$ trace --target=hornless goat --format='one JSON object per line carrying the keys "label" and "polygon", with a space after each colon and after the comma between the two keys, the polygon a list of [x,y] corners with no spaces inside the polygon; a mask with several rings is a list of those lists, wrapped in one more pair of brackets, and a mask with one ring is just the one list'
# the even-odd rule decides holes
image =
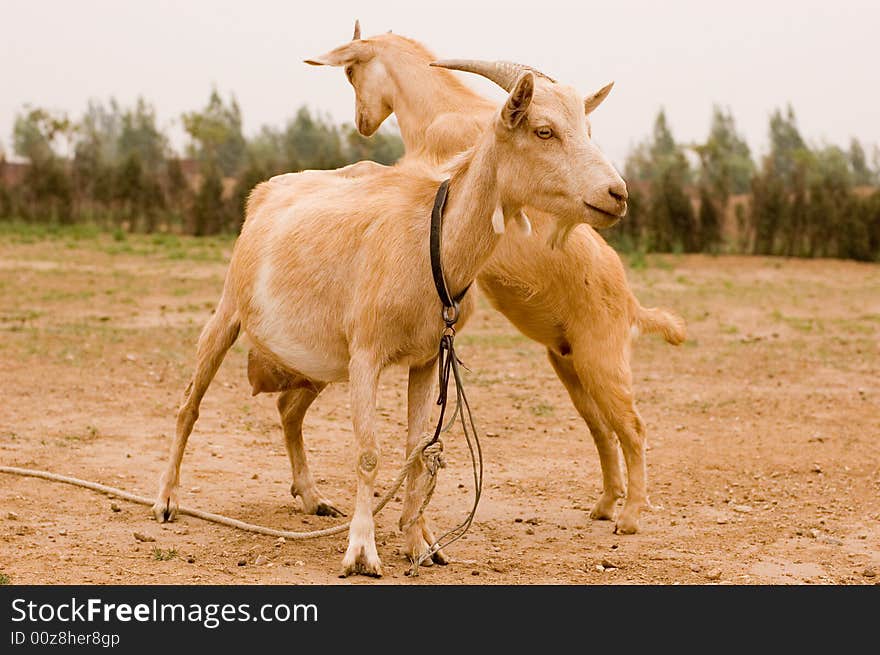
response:
{"label": "hornless goat", "polygon": [[[510,230],[478,276],[479,287],[493,304],[525,335],[545,346],[552,366],[590,430],[598,450],[603,476],[603,492],[590,513],[593,519],[613,519],[617,499],[625,495],[616,433],[623,451],[628,474],[625,506],[614,527],[618,533],[637,532],[641,510],[647,505],[645,461],[645,428],[633,400],[630,359],[632,334],[659,331],[669,343],[680,344],[685,338],[684,320],[661,309],[642,307],[629,288],[619,255],[589,226],[583,225],[566,234],[572,224],[560,223],[537,202],[526,202],[526,212],[539,238],[529,238],[528,231]],[[472,145],[497,108],[493,103],[474,92],[446,69],[428,66],[436,58],[420,42],[390,33],[362,40],[358,23],[353,40],[305,63],[343,67],[356,95],[356,122],[361,133],[369,136],[394,111],[407,150],[406,159],[439,163]],[[462,61],[445,63],[448,68],[477,72],[509,86],[512,79],[510,65]],[[304,454],[292,459],[295,487],[306,497],[320,497],[311,480]],[[298,409],[286,419],[298,426],[313,398],[304,391],[290,405]],[[610,84],[586,100],[586,114],[591,112],[611,90]],[[615,190],[625,200],[626,188]],[[589,121],[583,128],[591,136]],[[600,160],[587,165],[604,165]]]}
{"label": "hornless goat", "polygon": [[[263,372],[270,371],[267,390],[287,390],[278,402],[287,427],[290,404],[300,389],[310,399],[328,383],[348,379],[356,440],[357,495],[342,574],[381,575],[381,563],[376,549],[371,505],[379,458],[374,415],[379,376],[386,367],[400,362],[409,366],[407,453],[422,439],[430,416],[438,343],[442,331],[441,304],[433,291],[428,244],[430,212],[440,179],[450,178],[441,254],[450,291],[457,294],[473,281],[500,240],[492,225],[497,207],[516,217],[524,203],[550,211],[565,226],[586,222],[602,227],[617,221],[626,209],[623,180],[588,139],[583,99],[572,89],[521,69],[504,104],[464,153],[443,172],[415,163],[357,176],[307,172],[258,185],[249,198],[246,220],[233,252],[220,303],[199,337],[196,370],[177,417],[177,430],[153,512],[160,522],[174,517],[178,507],[179,468],[186,442],[198,415],[199,404],[225,354],[243,329],[252,342]],[[417,483],[425,471],[409,477],[403,511],[407,555],[414,559],[425,553],[435,540],[425,516],[414,522],[423,499]],[[472,293],[462,301],[460,326],[474,310]]]}

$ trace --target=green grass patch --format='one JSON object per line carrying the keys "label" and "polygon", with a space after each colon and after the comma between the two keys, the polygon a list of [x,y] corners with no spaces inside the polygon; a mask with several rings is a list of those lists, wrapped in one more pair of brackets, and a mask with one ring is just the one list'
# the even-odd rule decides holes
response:
{"label": "green grass patch", "polygon": [[801,332],[822,331],[822,325],[818,319],[807,317],[794,317],[785,315],[778,310],[774,310],[771,315],[774,320],[778,322],[784,322],[792,328]]}
{"label": "green grass patch", "polygon": [[864,316],[859,318],[848,319],[842,318],[834,319],[830,321],[834,326],[849,334],[873,334],[878,331],[878,326],[872,324],[872,320],[877,320]]}
{"label": "green grass patch", "polygon": [[154,560],[159,561],[169,561],[176,558],[178,555],[178,551],[175,549],[162,549],[155,546],[152,550],[152,556]]}
{"label": "green grass patch", "polygon": [[536,416],[544,417],[545,416],[550,416],[554,414],[554,408],[546,403],[541,403],[536,405],[531,408],[532,413]]}
{"label": "green grass patch", "polygon": [[0,573],[0,586],[7,585],[9,585],[11,581],[9,576],[1,572]]}
{"label": "green grass patch", "polygon": [[618,250],[619,254],[625,258],[628,265],[631,270],[643,271],[647,269],[657,269],[667,271],[671,270],[682,260],[682,255],[676,254],[649,254],[642,250]]}
{"label": "green grass patch", "polygon": [[83,434],[69,434],[64,436],[63,439],[69,441],[87,442],[96,440],[99,436],[99,432],[98,428],[92,425],[88,425]]}
{"label": "green grass patch", "polygon": [[0,220],[0,238],[16,243],[35,243],[47,240],[84,241],[95,240],[102,232],[100,227],[92,223],[79,223],[71,225],[62,225],[51,223],[31,223],[16,219],[10,220]]}
{"label": "green grass patch", "polygon": [[23,323],[29,321],[34,320],[42,316],[44,312],[36,310],[19,310],[21,311],[16,311],[0,313],[0,323],[12,322],[11,323],[19,322]]}
{"label": "green grass patch", "polygon": [[62,225],[46,223],[32,223],[13,219],[0,221],[0,241],[15,244],[36,244],[49,241],[65,241],[65,245],[80,248],[80,242],[91,242],[96,245],[96,249],[110,255],[124,255],[157,256],[172,260],[189,260],[207,262],[221,262],[227,259],[229,251],[237,235],[227,234],[208,237],[196,237],[171,233],[140,234],[128,232],[120,228],[105,229],[94,223],[84,223],[72,225]]}
{"label": "green grass patch", "polygon": [[647,257],[648,266],[652,268],[656,268],[661,270],[670,271],[675,267],[677,262],[681,260],[681,256],[663,255],[655,254]]}
{"label": "green grass patch", "polygon": [[181,247],[181,238],[177,235],[170,233],[157,233],[151,236],[151,243],[157,246],[167,248],[177,248]]}
{"label": "green grass patch", "polygon": [[647,265],[645,250],[635,250],[630,252],[625,253],[629,267],[633,270],[644,270]]}
{"label": "green grass patch", "polygon": [[48,290],[40,298],[41,301],[46,302],[54,302],[74,300],[89,300],[95,296],[95,292],[90,290],[80,290],[76,291],[60,290]]}

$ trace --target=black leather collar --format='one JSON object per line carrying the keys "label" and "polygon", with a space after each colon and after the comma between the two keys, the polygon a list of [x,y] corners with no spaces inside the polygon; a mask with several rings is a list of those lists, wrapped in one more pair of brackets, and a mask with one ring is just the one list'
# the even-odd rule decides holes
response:
{"label": "black leather collar", "polygon": [[441,253],[442,231],[443,211],[447,197],[450,180],[446,179],[440,185],[436,194],[431,216],[430,235],[430,255],[433,278],[438,295],[443,305],[443,318],[449,328],[457,322],[459,313],[459,304],[469,289],[470,283],[458,294],[454,297],[449,291],[442,268]]}

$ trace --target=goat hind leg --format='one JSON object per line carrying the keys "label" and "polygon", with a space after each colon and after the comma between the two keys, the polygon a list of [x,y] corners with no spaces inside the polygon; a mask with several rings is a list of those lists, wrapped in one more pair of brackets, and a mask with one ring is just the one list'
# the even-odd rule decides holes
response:
{"label": "goat hind leg", "polygon": [[240,325],[233,302],[225,292],[216,311],[204,327],[198,341],[196,370],[184,393],[183,401],[177,415],[175,437],[170,450],[167,466],[160,479],[159,491],[151,512],[159,523],[174,520],[178,510],[178,494],[180,467],[187,441],[199,414],[199,405],[226,353],[238,337]]}
{"label": "goat hind leg", "polygon": [[277,403],[285,438],[285,442],[291,464],[293,481],[291,487],[291,494],[295,497],[299,496],[302,502],[304,513],[322,516],[340,516],[345,515],[320,494],[310,472],[304,447],[302,429],[304,416],[312,403],[327,384],[298,379],[294,387],[281,393]]}
{"label": "goat hind leg", "polygon": [[575,361],[575,365],[582,380],[586,382],[591,395],[602,414],[605,424],[611,427],[619,439],[627,470],[626,500],[622,511],[615,524],[615,533],[630,534],[639,531],[639,521],[642,510],[648,507],[645,452],[646,440],[645,428],[634,402],[628,360],[611,365],[606,353],[604,361],[594,357],[592,362]]}
{"label": "goat hind leg", "polygon": [[548,357],[556,373],[566,388],[575,407],[587,425],[595,443],[599,455],[603,478],[603,492],[592,508],[590,518],[597,520],[613,520],[617,500],[624,496],[624,488],[618,444],[611,430],[603,420],[599,409],[581,381],[570,359],[548,349]]}
{"label": "goat hind leg", "polygon": [[615,414],[620,418],[612,419],[616,432],[619,436],[628,471],[627,498],[622,511],[615,524],[615,532],[621,534],[632,534],[638,531],[641,512],[650,506],[646,489],[646,440],[644,423],[634,404],[631,402],[622,404]]}

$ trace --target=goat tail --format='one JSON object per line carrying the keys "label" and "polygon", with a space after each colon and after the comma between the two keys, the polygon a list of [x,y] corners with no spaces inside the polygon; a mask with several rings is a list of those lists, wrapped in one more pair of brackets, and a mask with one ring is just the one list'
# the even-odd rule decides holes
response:
{"label": "goat tail", "polygon": [[686,324],[683,318],[672,312],[659,308],[648,308],[638,305],[633,327],[641,333],[658,333],[662,335],[665,341],[673,345],[679,345],[685,340],[687,335]]}

